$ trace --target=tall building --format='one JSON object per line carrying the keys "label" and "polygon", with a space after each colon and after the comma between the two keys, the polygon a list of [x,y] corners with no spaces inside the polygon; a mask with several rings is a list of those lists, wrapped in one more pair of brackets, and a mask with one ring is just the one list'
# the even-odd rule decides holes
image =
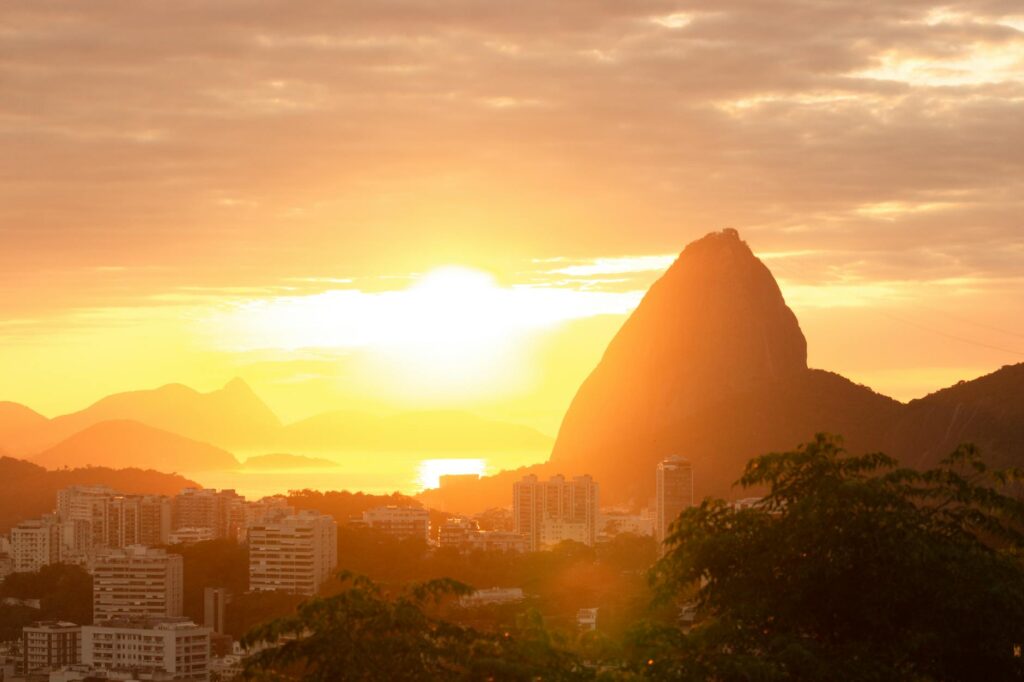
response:
{"label": "tall building", "polygon": [[155,679],[194,680],[209,680],[211,631],[193,623],[186,618],[163,618],[159,619],[118,619],[82,628],[81,660],[83,664],[97,671],[117,671],[130,670],[137,676],[132,679],[151,679],[140,675],[146,674]]}
{"label": "tall building", "polygon": [[693,472],[691,463],[680,456],[672,456],[658,463],[656,474],[656,516],[655,527],[657,540],[663,543],[671,525],[683,510],[692,506],[694,501],[693,486]]}
{"label": "tall building", "polygon": [[174,617],[182,615],[183,601],[183,560],[180,555],[142,546],[132,546],[117,550],[110,550],[97,555],[93,576],[94,623],[99,623],[116,617]]}
{"label": "tall building", "polygon": [[161,496],[115,496],[108,501],[108,528],[107,547],[116,548],[139,544],[151,546],[167,544],[171,530],[172,510],[170,498]]}
{"label": "tall building", "polygon": [[22,657],[20,669],[25,676],[37,675],[78,663],[81,658],[81,626],[73,623],[58,621],[45,621],[35,623],[22,629]]}
{"label": "tall building", "polygon": [[11,529],[11,550],[14,572],[34,572],[47,565],[59,562],[61,558],[60,535],[60,526],[53,516],[47,515],[38,519],[26,520]]}
{"label": "tall building", "polygon": [[329,578],[337,565],[337,525],[332,517],[305,510],[293,515],[282,516],[276,520],[251,526],[248,531],[250,591],[283,591],[314,596],[321,584]]}
{"label": "tall building", "polygon": [[95,551],[138,544],[153,545],[167,544],[171,528],[171,503],[168,497],[153,495],[124,495],[106,486],[72,486],[57,493],[57,516],[61,523],[62,549],[67,559],[82,560]]}
{"label": "tall building", "polygon": [[172,507],[173,515],[173,530],[188,528],[209,528],[215,538],[242,539],[246,524],[246,509],[245,498],[230,489],[221,490],[186,488],[174,498]]}
{"label": "tall building", "polygon": [[204,619],[203,626],[218,634],[223,634],[225,630],[225,613],[227,604],[229,601],[229,593],[227,589],[223,588],[206,587],[204,590]]}
{"label": "tall building", "polygon": [[429,543],[430,535],[430,525],[429,512],[425,509],[417,507],[384,506],[365,511],[362,515],[362,524],[369,528],[380,531],[397,538],[418,538]]}
{"label": "tall building", "polygon": [[588,475],[575,477],[569,481],[559,474],[546,481],[539,481],[535,475],[529,475],[513,484],[513,505],[514,531],[526,538],[529,550],[534,551],[557,544],[565,540],[573,540],[592,546],[596,540],[599,511],[599,485]]}
{"label": "tall building", "polygon": [[97,485],[95,486],[73,486],[57,491],[57,516],[62,524],[62,544],[69,557],[83,556],[92,549],[109,547],[109,520],[108,515],[109,500],[119,494],[107,486]]}

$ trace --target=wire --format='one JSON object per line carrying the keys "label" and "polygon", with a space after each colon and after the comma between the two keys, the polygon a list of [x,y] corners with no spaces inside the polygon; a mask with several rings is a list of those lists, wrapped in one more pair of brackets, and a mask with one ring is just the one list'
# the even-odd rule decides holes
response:
{"label": "wire", "polygon": [[882,311],[875,311],[883,316],[904,324],[915,327],[924,331],[958,341],[972,345],[1011,354],[1017,356],[1024,357],[1024,352],[990,344],[947,333],[913,321],[898,317]]}

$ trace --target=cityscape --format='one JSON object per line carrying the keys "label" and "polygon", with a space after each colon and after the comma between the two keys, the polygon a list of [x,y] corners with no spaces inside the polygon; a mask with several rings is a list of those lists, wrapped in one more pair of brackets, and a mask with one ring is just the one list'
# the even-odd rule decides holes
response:
{"label": "cityscape", "polygon": [[184,0],[0,0],[0,682],[1024,682],[1024,0]]}
{"label": "cityscape", "polygon": [[[232,592],[219,584],[202,585],[202,618],[195,621],[184,615],[185,572],[183,556],[174,549],[217,540],[243,545],[248,556],[248,592],[279,592],[313,598],[339,565],[338,528],[341,524],[441,551],[506,553],[547,552],[566,542],[591,547],[623,534],[664,539],[673,520],[694,504],[694,471],[687,459],[674,454],[656,465],[656,498],[639,513],[600,506],[599,484],[589,476],[554,476],[544,481],[531,474],[513,484],[510,506],[491,510],[482,529],[480,519],[454,515],[433,524],[428,510],[420,506],[384,506],[369,508],[356,517],[337,519],[329,515],[291,506],[284,495],[250,501],[230,490],[185,488],[175,496],[124,494],[106,486],[74,486],[58,491],[53,512],[15,525],[7,537],[0,536],[0,582],[12,573],[34,573],[57,563],[81,567],[92,579],[92,622],[39,621],[23,626],[20,639],[4,644],[1,680],[68,682],[92,680],[229,680],[241,677],[246,657],[255,654],[225,632],[226,613],[232,609]],[[479,589],[459,599],[460,607],[469,610],[495,604],[513,604],[524,601],[523,586],[503,585]],[[577,609],[576,626],[582,630],[596,630],[601,608],[594,606]],[[25,607],[38,608],[38,600],[26,600]],[[753,498],[737,504],[755,504]]]}

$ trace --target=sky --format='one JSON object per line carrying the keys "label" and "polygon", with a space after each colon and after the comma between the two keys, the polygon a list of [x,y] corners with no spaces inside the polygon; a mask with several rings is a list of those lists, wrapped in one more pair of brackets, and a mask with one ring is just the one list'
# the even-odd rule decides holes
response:
{"label": "sky", "polygon": [[529,423],[552,434],[573,393],[644,290],[690,240],[734,226],[776,275],[808,338],[810,362],[904,400],[1024,359],[1024,10],[1019,0],[956,2],[853,0],[589,1],[398,0],[332,3],[5,0],[0,21],[0,398],[23,402],[50,416],[81,407],[110,392],[178,381],[206,391],[242,375],[286,421],[341,406],[384,411],[452,406]]}

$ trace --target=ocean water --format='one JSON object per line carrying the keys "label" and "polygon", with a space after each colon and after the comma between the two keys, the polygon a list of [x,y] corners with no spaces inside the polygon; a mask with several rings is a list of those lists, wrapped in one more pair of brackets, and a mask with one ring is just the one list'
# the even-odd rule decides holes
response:
{"label": "ocean water", "polygon": [[[385,452],[291,452],[332,461],[336,465],[303,469],[247,469],[243,466],[236,470],[192,472],[178,472],[208,488],[232,488],[249,499],[307,489],[320,491],[341,490],[379,494],[401,493],[414,494],[436,485],[439,475],[474,473],[488,476],[505,469],[512,469],[545,461],[549,455],[548,451],[480,453],[408,452],[403,451]],[[239,460],[261,453],[240,452]]]}

